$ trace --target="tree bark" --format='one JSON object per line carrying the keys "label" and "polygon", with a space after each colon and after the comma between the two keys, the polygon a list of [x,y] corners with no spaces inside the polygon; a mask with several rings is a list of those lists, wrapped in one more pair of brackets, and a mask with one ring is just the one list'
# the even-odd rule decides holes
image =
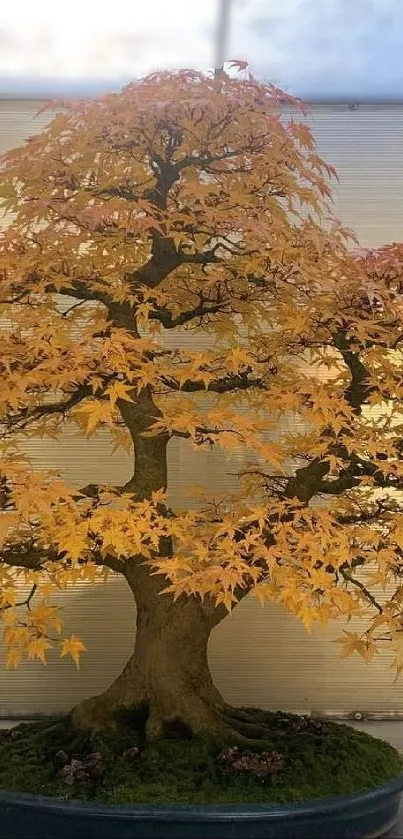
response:
{"label": "tree bark", "polygon": [[[70,714],[74,729],[103,730],[130,721],[145,737],[146,742],[172,736],[189,737],[204,733],[221,735],[232,732],[225,720],[226,708],[224,700],[213,683],[208,665],[208,642],[211,631],[227,614],[223,606],[216,607],[211,597],[202,602],[194,596],[182,596],[175,601],[171,595],[161,593],[169,583],[163,575],[152,575],[150,566],[144,566],[142,557],[134,557],[125,563],[123,573],[133,593],[137,606],[137,622],[134,652],[120,675],[103,694],[86,700],[75,707]],[[133,476],[124,489],[135,493],[138,499],[149,497],[152,492],[167,487],[167,471],[166,452],[169,435],[142,436],[161,413],[154,402],[151,389],[146,386],[134,402],[118,401],[119,410],[133,440],[135,468]],[[160,555],[170,556],[172,551],[171,540],[161,540]],[[115,323],[119,314],[125,325],[128,317],[127,312],[114,313]]]}
{"label": "tree bark", "polygon": [[190,737],[206,732],[221,732],[225,726],[223,719],[225,704],[211,677],[208,664],[208,641],[212,629],[224,614],[215,615],[214,608],[207,609],[196,597],[182,597],[175,602],[171,596],[160,593],[167,583],[162,575],[151,576],[148,568],[133,561],[126,566],[125,575],[135,597],[137,605],[136,635],[134,652],[120,675],[104,693],[78,704],[70,714],[74,728],[100,730],[113,727],[130,720],[150,741],[173,736]]}

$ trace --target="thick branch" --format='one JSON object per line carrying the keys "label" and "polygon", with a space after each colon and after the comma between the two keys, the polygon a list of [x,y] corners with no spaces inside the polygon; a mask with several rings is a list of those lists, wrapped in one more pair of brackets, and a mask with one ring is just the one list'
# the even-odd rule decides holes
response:
{"label": "thick branch", "polygon": [[19,414],[6,416],[5,424],[7,431],[14,431],[23,429],[32,422],[38,421],[44,417],[59,414],[65,414],[87,397],[93,394],[92,388],[88,385],[83,385],[74,391],[66,401],[44,404],[30,409],[23,409]]}
{"label": "thick branch", "polygon": [[142,266],[132,273],[126,274],[125,279],[129,281],[135,288],[138,285],[145,285],[149,288],[155,288],[174,270],[180,266],[181,262],[180,256],[172,240],[154,233],[151,258]]}
{"label": "thick branch", "polygon": [[223,304],[221,303],[214,304],[208,307],[204,305],[199,305],[190,310],[183,311],[178,316],[173,316],[169,310],[164,308],[156,309],[149,314],[150,320],[158,320],[166,329],[170,329],[181,326],[196,318],[202,319],[207,316],[218,313],[223,311]]}
{"label": "thick branch", "polygon": [[199,166],[201,170],[212,165],[211,164],[232,158],[237,158],[242,152],[250,150],[248,146],[243,148],[227,151],[219,155],[188,155],[183,158],[177,163],[175,168],[179,172],[183,169],[188,167]]}
{"label": "thick branch", "polygon": [[267,386],[263,378],[249,378],[247,373],[244,374],[231,375],[209,382],[207,387],[202,381],[194,380],[188,380],[181,384],[176,380],[165,377],[161,380],[172,390],[175,390],[183,392],[192,393],[204,391],[219,393],[227,393],[255,388],[264,390]]}
{"label": "thick branch", "polygon": [[[49,282],[46,285],[46,292],[48,293],[71,297],[78,300],[97,302],[101,302],[107,305],[111,300],[107,292],[107,285],[105,282],[105,291],[100,290],[96,291],[92,290],[86,278],[81,278],[73,276],[67,263],[62,260],[60,267],[60,274],[66,278],[66,286],[55,285],[53,280],[49,278]],[[27,276],[26,281],[28,289],[35,288],[36,283],[42,283],[42,278],[38,272],[34,270]],[[88,279],[91,282],[94,278],[90,276]],[[102,282],[98,277],[97,282]]]}
{"label": "thick branch", "polygon": [[307,504],[318,491],[317,488],[322,478],[329,472],[329,463],[316,458],[306,466],[296,470],[296,474],[288,480],[283,493],[286,498],[291,498],[295,497]]}
{"label": "thick branch", "polygon": [[403,489],[403,477],[391,474],[390,476],[385,475],[376,464],[364,460],[358,457],[353,455],[351,459],[353,465],[345,470],[338,478],[332,481],[322,481],[317,488],[317,492],[321,494],[327,494],[338,495],[347,490],[355,488],[360,482],[359,477],[368,476],[374,478],[374,486],[381,488]]}
{"label": "thick branch", "polygon": [[[356,454],[349,454],[346,448],[329,440],[328,455],[335,454],[346,459],[346,467],[335,481],[323,481],[331,468],[324,458],[316,458],[307,465],[296,472],[296,476],[291,478],[287,484],[285,490],[286,497],[294,496],[308,503],[315,494],[339,494],[358,485],[360,476],[365,475],[377,476],[377,480],[381,480],[381,474],[375,465],[360,460]],[[333,337],[334,346],[338,349],[351,373],[350,382],[344,394],[346,400],[355,413],[359,413],[367,398],[375,388],[368,384],[368,372],[360,360],[359,355],[351,350],[346,330],[342,330]],[[327,437],[330,429],[324,431],[322,436]],[[396,483],[386,484],[384,486],[396,486]]]}
{"label": "thick branch", "polygon": [[368,384],[368,372],[362,363],[357,353],[352,351],[350,345],[347,335],[345,331],[341,331],[333,336],[334,345],[340,352],[351,374],[351,378],[350,383],[345,393],[346,402],[358,413],[368,396],[376,389]]}
{"label": "thick branch", "polygon": [[189,254],[177,249],[173,240],[156,232],[152,236],[152,255],[148,262],[130,274],[126,274],[125,278],[135,286],[140,285],[145,285],[149,288],[155,288],[173,271],[184,264],[205,266],[212,263],[219,263],[222,261],[216,254],[214,249],[204,252]]}
{"label": "thick branch", "polygon": [[[31,570],[45,570],[46,563],[51,562],[65,562],[65,558],[52,549],[47,550],[21,544],[21,545],[8,548],[2,549],[0,553],[0,566],[3,564],[13,567],[24,568]],[[104,557],[95,552],[91,554],[90,561],[99,566],[105,566],[118,573],[123,573],[123,563],[115,557],[108,555]],[[83,565],[85,565],[85,560],[83,560]]]}
{"label": "thick branch", "polygon": [[25,568],[31,570],[40,570],[43,564],[46,560],[42,552],[36,551],[33,549],[28,549],[22,544],[21,547],[10,549],[3,549],[0,554],[0,566],[3,564],[13,567]]}
{"label": "thick branch", "polygon": [[46,287],[47,293],[56,294],[63,296],[67,296],[81,301],[98,302],[108,305],[112,300],[106,292],[96,291],[91,291],[89,286],[82,282],[78,281],[74,281],[72,286],[56,286],[51,282]]}

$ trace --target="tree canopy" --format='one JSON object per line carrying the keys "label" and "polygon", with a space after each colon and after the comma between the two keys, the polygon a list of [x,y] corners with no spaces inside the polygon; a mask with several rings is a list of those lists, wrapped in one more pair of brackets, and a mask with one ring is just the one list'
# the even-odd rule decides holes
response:
{"label": "tree canopy", "polygon": [[[193,71],[154,74],[98,100],[63,103],[47,128],[0,159],[1,201],[12,219],[0,236],[1,496],[0,535],[0,606],[10,667],[26,656],[45,660],[47,649],[60,643],[61,655],[70,654],[77,661],[84,644],[74,635],[66,639],[51,595],[77,582],[125,572],[139,557],[151,573],[166,577],[165,595],[199,597],[224,615],[250,591],[263,602],[278,601],[310,627],[312,622],[361,615],[367,620],[362,633],[344,632],[341,649],[371,659],[384,637],[395,644],[397,670],[403,666],[402,601],[402,415],[403,382],[401,370],[403,246],[391,245],[368,253],[351,248],[359,243],[331,213],[332,168],[320,159],[300,101],[243,73],[216,77]],[[35,471],[24,455],[24,441],[30,437],[57,437],[68,421],[88,437],[107,427],[113,445],[123,445],[133,457],[133,476],[125,486],[68,487],[60,475]],[[167,504],[166,449],[172,437],[184,438],[197,447],[243,448],[246,456],[237,491],[218,497],[214,490],[185,512]],[[209,338],[204,351],[183,344],[183,331]]]}

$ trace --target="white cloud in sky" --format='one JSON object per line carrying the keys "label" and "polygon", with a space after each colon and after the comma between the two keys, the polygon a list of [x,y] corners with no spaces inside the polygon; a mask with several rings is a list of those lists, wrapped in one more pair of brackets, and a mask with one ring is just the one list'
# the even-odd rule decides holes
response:
{"label": "white cloud in sky", "polygon": [[373,96],[392,96],[403,99],[403,3],[399,0],[281,0],[275,3],[265,0],[254,0],[243,12],[243,21],[238,23],[236,37],[244,40],[249,54],[254,56],[259,69],[296,90],[337,95],[346,93]]}
{"label": "white cloud in sky", "polygon": [[[214,59],[214,38],[218,0],[70,0],[62,5],[50,0],[8,0],[0,11],[0,76],[35,78],[117,78],[129,80],[157,68],[190,67],[211,67]],[[310,94],[403,96],[403,0],[232,0],[232,21],[227,50],[228,58],[241,57],[248,59],[253,69],[296,93]]]}
{"label": "white cloud in sky", "polygon": [[134,76],[157,67],[174,67],[186,63],[191,66],[211,64],[211,43],[205,28],[214,20],[216,0],[203,0],[203,4],[195,4],[190,0],[117,0],[108,3],[101,0],[70,0],[62,5],[50,0],[12,0],[0,12],[0,74],[78,77],[115,76],[125,75]]}

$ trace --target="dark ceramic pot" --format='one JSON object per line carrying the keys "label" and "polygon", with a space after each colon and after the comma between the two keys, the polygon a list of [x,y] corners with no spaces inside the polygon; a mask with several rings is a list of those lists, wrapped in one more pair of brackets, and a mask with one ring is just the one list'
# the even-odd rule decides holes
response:
{"label": "dark ceramic pot", "polygon": [[368,792],[319,799],[301,804],[236,806],[226,805],[171,806],[167,805],[105,806],[4,791],[0,791],[0,839],[125,839],[375,839],[393,835],[393,828],[398,819],[403,780],[402,775],[383,786]]}

